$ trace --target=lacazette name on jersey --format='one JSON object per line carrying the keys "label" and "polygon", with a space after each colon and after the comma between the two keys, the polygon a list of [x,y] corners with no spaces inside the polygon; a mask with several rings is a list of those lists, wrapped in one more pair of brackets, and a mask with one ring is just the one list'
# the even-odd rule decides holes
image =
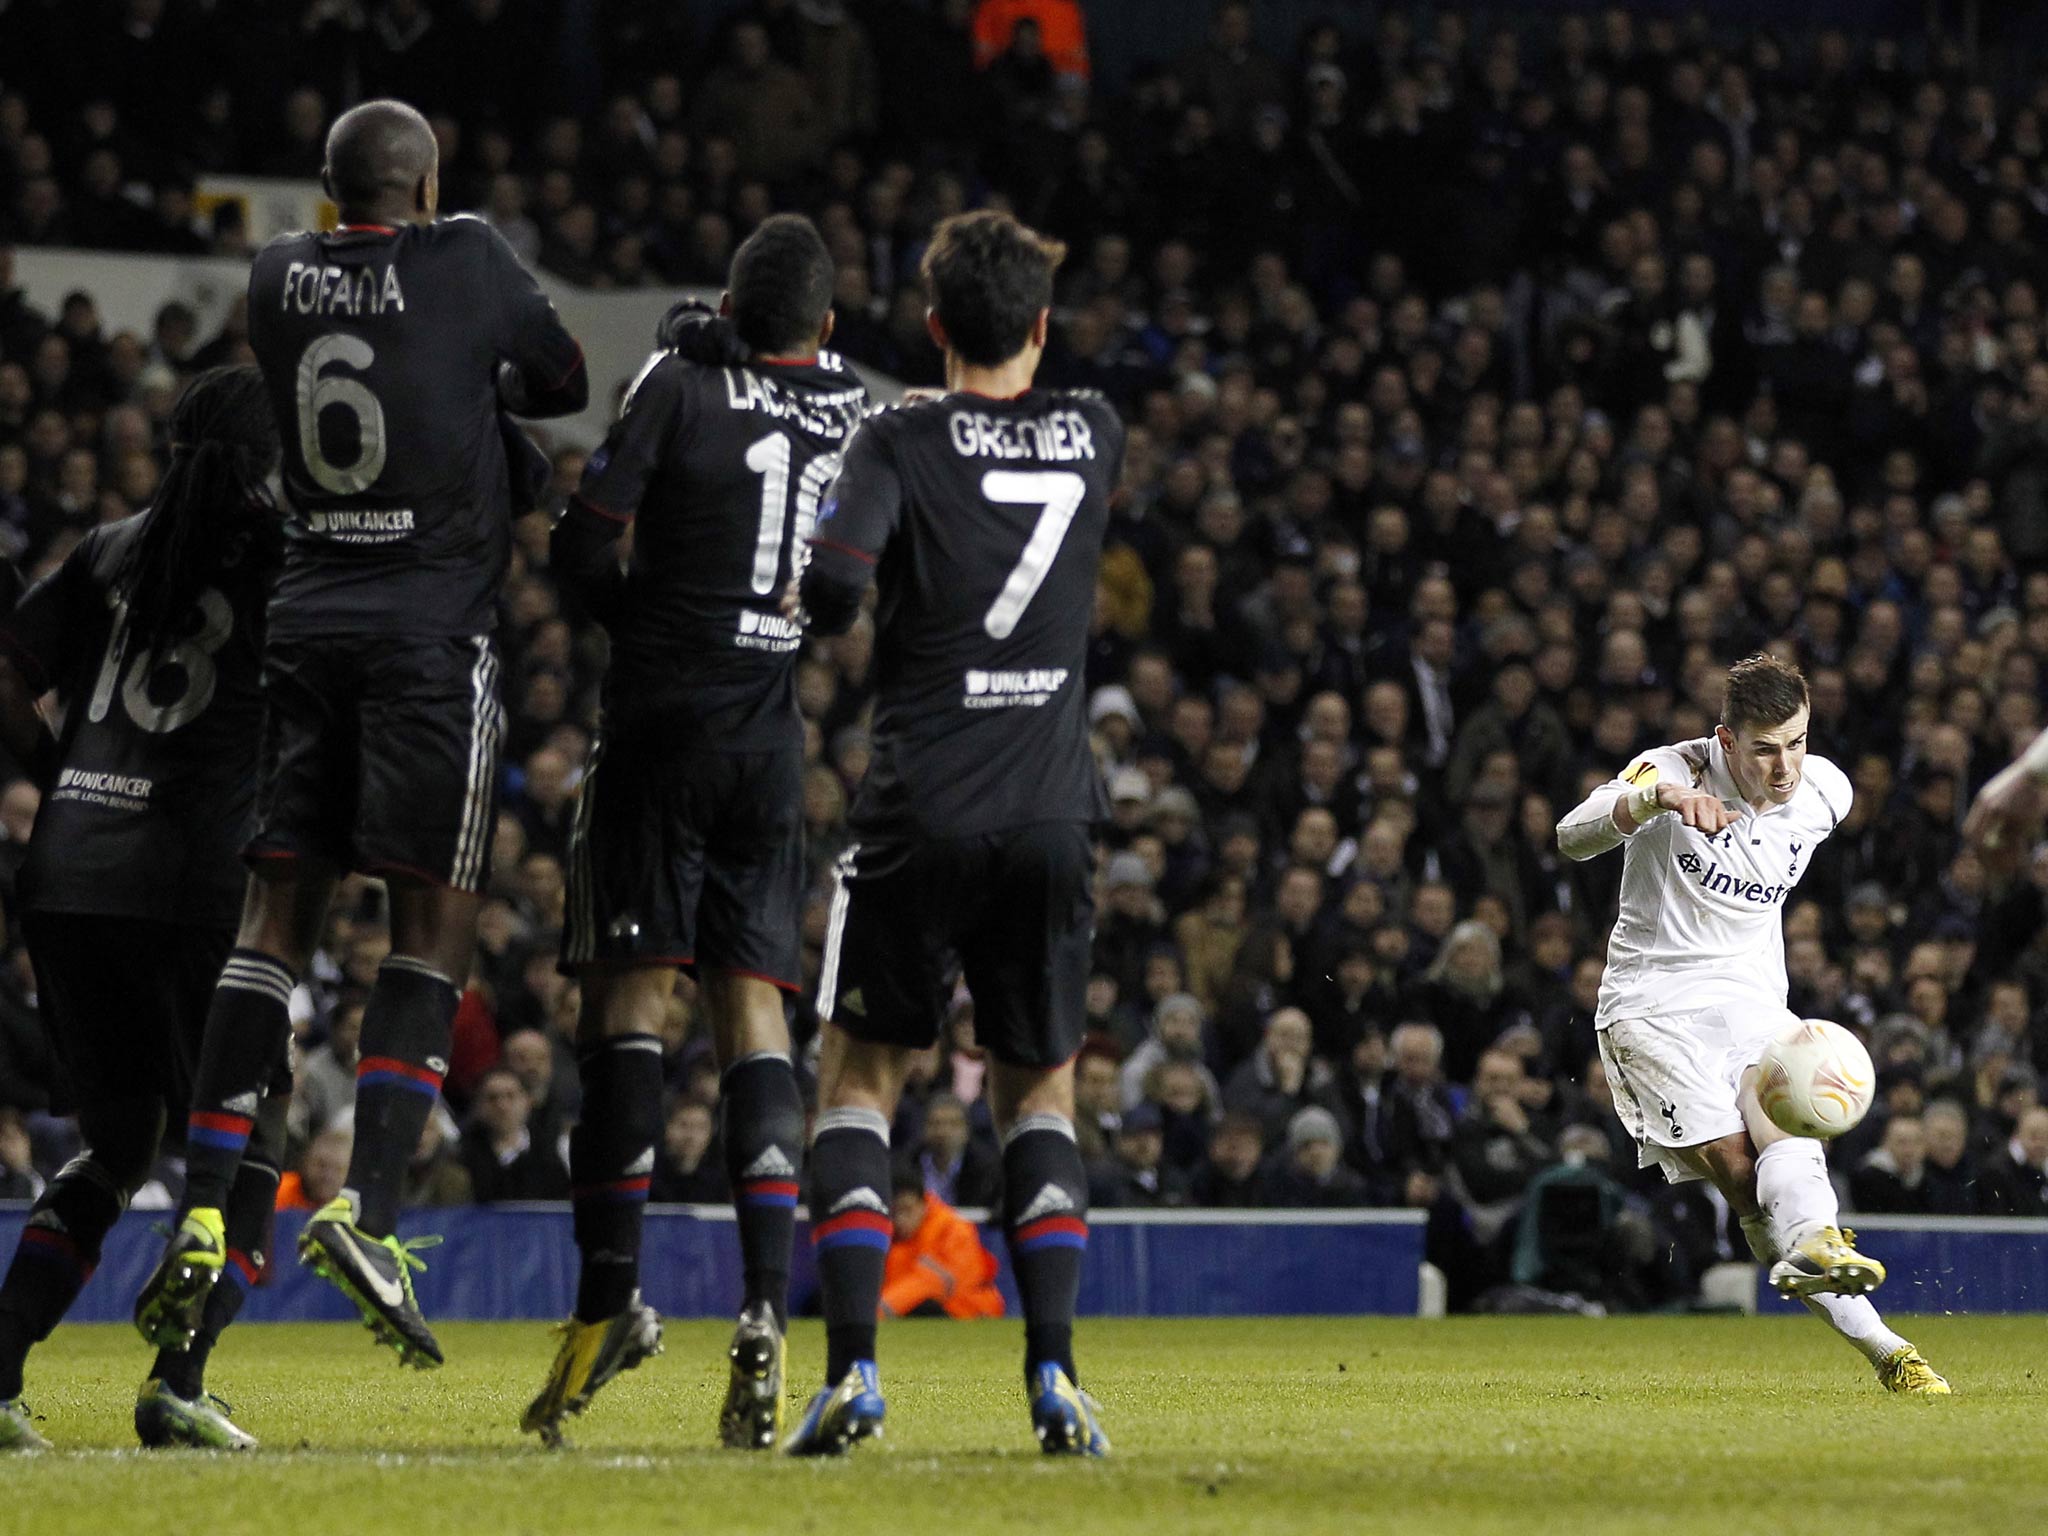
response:
{"label": "lacazette name on jersey", "polygon": [[[813,388],[794,387],[741,366],[722,368],[727,404],[732,410],[762,413],[791,423],[804,431],[831,438],[845,438],[864,415],[867,401],[865,388],[857,385],[839,393],[822,393]],[[835,353],[819,352],[817,368],[835,371],[843,366]]]}

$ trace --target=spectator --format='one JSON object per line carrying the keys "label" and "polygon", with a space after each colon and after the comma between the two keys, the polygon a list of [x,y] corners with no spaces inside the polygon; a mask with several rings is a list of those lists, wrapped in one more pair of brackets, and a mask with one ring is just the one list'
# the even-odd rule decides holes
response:
{"label": "spectator", "polygon": [[2048,1107],[2036,1105],[2021,1113],[2009,1145],[1987,1162],[1978,1180],[1980,1210],[1988,1215],[2048,1217]]}
{"label": "spectator", "polygon": [[1158,1208],[1182,1206],[1187,1202],[1187,1182],[1179,1170],[1164,1162],[1163,1117],[1155,1105],[1141,1103],[1125,1111],[1112,1145],[1110,1158],[1090,1168],[1090,1203],[1101,1208]]}
{"label": "spectator", "polygon": [[699,132],[726,136],[737,149],[735,169],[742,178],[759,178],[772,184],[786,182],[815,164],[824,151],[827,124],[809,84],[797,70],[772,56],[767,31],[757,21],[743,19],[729,32],[725,62],[705,79],[694,113]]}
{"label": "spectator", "polygon": [[712,1109],[698,1099],[678,1098],[669,1108],[650,1186],[650,1199],[655,1202],[716,1205],[730,1201],[731,1194],[721,1159],[713,1154],[715,1124]]}
{"label": "spectator", "polygon": [[1362,1142],[1355,1144],[1361,1174],[1379,1180],[1382,1197],[1392,1203],[1413,1203],[1418,1177],[1433,1178],[1446,1168],[1459,1116],[1442,1074],[1443,1035],[1431,1024],[1410,1021],[1397,1026],[1388,1041],[1393,1070],[1382,1085],[1380,1107],[1376,1118],[1378,1158],[1371,1158]]}
{"label": "spectator", "polygon": [[1203,1009],[1189,993],[1164,997],[1153,1009],[1151,1033],[1124,1062],[1118,1075],[1122,1107],[1127,1111],[1144,1100],[1148,1081],[1156,1070],[1168,1061],[1186,1061],[1198,1066],[1203,1076],[1204,1096],[1211,1102],[1221,1102],[1222,1094],[1204,1062],[1206,1051]]}
{"label": "spectator", "polygon": [[1091,1043],[1083,1047],[1077,1058],[1075,1076],[1076,1134],[1084,1159],[1091,1162],[1106,1156],[1120,1121],[1123,1104],[1119,1086],[1119,1067],[1114,1055],[1100,1046]]}
{"label": "spectator", "polygon": [[1927,1140],[1919,1116],[1894,1115],[1886,1122],[1881,1145],[1865,1156],[1850,1178],[1850,1208],[1860,1212],[1884,1214],[1929,1214],[1929,1201],[1927,1188]]}
{"label": "spectator", "polygon": [[1268,1020],[1258,1049],[1234,1071],[1222,1095],[1225,1108],[1258,1118],[1268,1141],[1284,1139],[1298,1112],[1309,1106],[1334,1102],[1334,1076],[1326,1063],[1312,1055],[1313,1031],[1305,1013],[1292,1007],[1278,1010]]}
{"label": "spectator", "polygon": [[1343,1136],[1336,1117],[1329,1110],[1310,1105],[1297,1111],[1286,1127],[1285,1160],[1272,1181],[1269,1202],[1280,1207],[1309,1208],[1346,1208],[1368,1203],[1366,1181],[1343,1163]]}
{"label": "spectator", "polygon": [[1458,1125],[1452,1148],[1452,1161],[1461,1195],[1480,1242],[1490,1242],[1515,1212],[1530,1181],[1555,1159],[1555,1149],[1536,1133],[1520,1098],[1526,1075],[1521,1059],[1506,1050],[1491,1050],[1481,1056],[1475,1076],[1472,1099]]}
{"label": "spectator", "polygon": [[916,1160],[928,1191],[947,1206],[991,1207],[997,1203],[1001,1181],[1001,1161],[996,1151],[972,1136],[966,1107],[955,1094],[939,1091],[926,1102],[922,1140]]}
{"label": "spectator", "polygon": [[462,1136],[461,1159],[479,1202],[565,1200],[569,1193],[568,1172],[553,1144],[536,1138],[530,1128],[535,1105],[520,1074],[503,1065],[486,1072],[480,1081],[471,1119]]}
{"label": "spectator", "polygon": [[1462,1082],[1472,1080],[1480,1056],[1511,1024],[1527,1017],[1506,994],[1499,936],[1483,922],[1468,920],[1454,926],[1408,1003],[1409,1010],[1434,1024],[1444,1037],[1443,1071],[1450,1080]]}
{"label": "spectator", "polygon": [[1943,1099],[1928,1104],[1922,1118],[1925,1153],[1922,1184],[1927,1214],[1950,1216],[1974,1215],[1979,1207],[1976,1170],[1969,1148],[1969,1124],[1967,1112],[1955,1101]]}
{"label": "spectator", "polygon": [[364,1007],[360,1001],[353,999],[336,1007],[329,1018],[327,1040],[304,1056],[296,1073],[287,1125],[293,1142],[302,1147],[340,1119],[353,1114],[357,1063]]}
{"label": "spectator", "polygon": [[1269,1205],[1266,1179],[1261,1170],[1264,1153],[1264,1136],[1260,1121],[1253,1115],[1226,1112],[1211,1131],[1206,1156],[1196,1168],[1190,1183],[1190,1204],[1211,1208],[1249,1208]]}
{"label": "spectator", "polygon": [[278,1210],[317,1210],[339,1195],[346,1181],[354,1134],[351,1124],[333,1127],[314,1137],[301,1155],[297,1167],[286,1170],[280,1181],[276,1201]]}
{"label": "spectator", "polygon": [[880,1309],[885,1317],[1002,1317],[1005,1305],[994,1281],[998,1267],[974,1226],[928,1189],[923,1174],[915,1168],[900,1168],[895,1178],[891,1203],[893,1237],[886,1259]]}
{"label": "spectator", "polygon": [[978,0],[971,22],[976,67],[985,69],[1009,48],[1018,24],[1028,19],[1036,26],[1047,62],[1058,74],[1087,81],[1090,71],[1085,32],[1085,18],[1079,0]]}
{"label": "spectator", "polygon": [[1161,1063],[1148,1075],[1144,1101],[1158,1108],[1162,1116],[1163,1156],[1167,1163],[1185,1173],[1191,1173],[1206,1153],[1210,1130],[1220,1107],[1212,1091],[1213,1081],[1201,1063],[1190,1060],[1169,1060]]}
{"label": "spectator", "polygon": [[557,1050],[549,1034],[538,1028],[526,1028],[513,1031],[504,1038],[501,1058],[503,1066],[517,1076],[531,1105],[530,1126],[536,1140],[551,1146],[565,1134],[567,1124],[574,1118],[574,1074],[558,1071]]}
{"label": "spectator", "polygon": [[409,1164],[403,1185],[402,1204],[406,1207],[434,1208],[468,1205],[475,1199],[471,1178],[455,1152],[461,1135],[444,1101],[438,1101],[423,1126],[419,1143]]}

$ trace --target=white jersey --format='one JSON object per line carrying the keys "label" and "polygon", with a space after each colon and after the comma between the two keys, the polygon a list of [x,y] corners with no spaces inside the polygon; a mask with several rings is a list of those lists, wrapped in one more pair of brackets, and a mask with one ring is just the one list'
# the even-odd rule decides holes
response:
{"label": "white jersey", "polygon": [[[1743,802],[1716,736],[1652,750],[1559,822],[1559,847],[1569,858],[1586,859],[1625,841],[1619,916],[1612,933],[1595,1025],[1604,1031],[1615,1019],[1669,1016],[1729,1005],[1732,1017],[1756,1016],[1760,1025],[1781,1023],[1787,992],[1781,910],[1818,848],[1849,811],[1853,791],[1845,774],[1825,757],[1807,755],[1800,785],[1789,803],[1759,812]],[[1659,814],[1625,838],[1613,824],[1614,804],[1636,787],[1663,781],[1704,788],[1742,813],[1741,819],[1713,838],[1686,826],[1676,813]]]}

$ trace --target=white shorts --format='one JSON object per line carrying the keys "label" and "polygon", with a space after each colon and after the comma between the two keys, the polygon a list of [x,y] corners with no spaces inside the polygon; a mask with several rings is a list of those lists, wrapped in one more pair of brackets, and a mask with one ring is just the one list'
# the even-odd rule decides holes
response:
{"label": "white shorts", "polygon": [[1795,1016],[1782,1008],[1743,1009],[1738,1012],[1715,1007],[1687,1014],[1616,1020],[1598,1033],[1599,1047],[1618,1117],[1639,1148],[1639,1167],[1660,1166],[1670,1184],[1702,1178],[1680,1152],[1747,1130],[1737,1100],[1743,1074],[1757,1063],[1770,1037]]}

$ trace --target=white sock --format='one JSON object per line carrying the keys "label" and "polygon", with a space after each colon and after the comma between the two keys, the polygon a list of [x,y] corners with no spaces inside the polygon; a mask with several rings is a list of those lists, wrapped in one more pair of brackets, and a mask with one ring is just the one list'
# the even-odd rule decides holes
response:
{"label": "white sock", "polygon": [[1801,1298],[1808,1309],[1825,1321],[1873,1364],[1878,1364],[1896,1350],[1910,1346],[1908,1341],[1888,1328],[1867,1297],[1821,1294]]}
{"label": "white sock", "polygon": [[[1827,1176],[1824,1151],[1816,1140],[1794,1139],[1772,1144],[1757,1159],[1758,1194],[1763,1210],[1741,1222],[1745,1238],[1759,1263],[1772,1264],[1790,1247],[1839,1220],[1838,1200]],[[1888,1328],[1867,1297],[1823,1294],[1802,1298],[1805,1305],[1875,1365],[1909,1342]]]}
{"label": "white sock", "polygon": [[1819,1141],[1801,1138],[1779,1141],[1762,1150],[1755,1162],[1759,1206],[1769,1218],[1772,1232],[1781,1250],[1790,1251],[1828,1227],[1838,1225],[1839,1200],[1828,1176],[1825,1154]]}

